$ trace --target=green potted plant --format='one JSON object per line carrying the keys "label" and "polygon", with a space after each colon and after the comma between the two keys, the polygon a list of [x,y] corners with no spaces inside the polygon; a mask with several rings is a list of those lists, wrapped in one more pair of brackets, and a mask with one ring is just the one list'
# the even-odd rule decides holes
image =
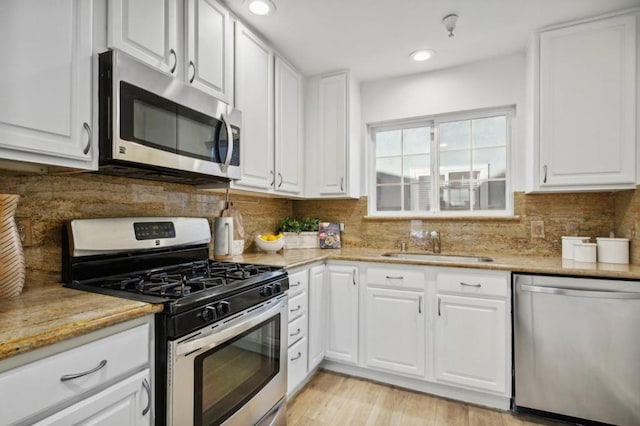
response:
{"label": "green potted plant", "polygon": [[306,217],[302,219],[296,219],[288,216],[280,220],[278,227],[278,232],[282,232],[284,234],[285,242],[285,249],[318,248],[318,226],[319,220],[318,218]]}

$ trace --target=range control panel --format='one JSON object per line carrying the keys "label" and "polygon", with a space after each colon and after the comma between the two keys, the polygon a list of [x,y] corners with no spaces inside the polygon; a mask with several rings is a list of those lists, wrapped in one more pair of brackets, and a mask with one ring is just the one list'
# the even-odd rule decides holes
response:
{"label": "range control panel", "polygon": [[175,238],[176,236],[175,228],[173,222],[137,222],[133,224],[136,240],[143,240],[167,238]]}

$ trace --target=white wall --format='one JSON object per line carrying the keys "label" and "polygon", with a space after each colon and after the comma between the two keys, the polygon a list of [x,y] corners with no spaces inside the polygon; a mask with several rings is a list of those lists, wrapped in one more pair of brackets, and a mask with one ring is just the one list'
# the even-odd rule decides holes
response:
{"label": "white wall", "polygon": [[[365,82],[361,83],[361,103],[362,121],[364,125],[392,120],[477,109],[511,105],[517,105],[513,125],[511,160],[512,191],[524,191],[525,163],[525,115],[526,60],[524,52],[520,53],[457,67],[409,76]],[[364,146],[369,147],[370,141],[367,134]]]}

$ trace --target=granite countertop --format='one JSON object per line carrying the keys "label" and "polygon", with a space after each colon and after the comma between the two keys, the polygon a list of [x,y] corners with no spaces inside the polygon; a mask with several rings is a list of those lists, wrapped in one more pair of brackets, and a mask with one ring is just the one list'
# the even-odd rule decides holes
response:
{"label": "granite countertop", "polygon": [[156,305],[66,288],[58,283],[50,283],[25,290],[21,295],[10,299],[0,299],[0,360],[118,323],[163,310],[161,305]]}
{"label": "granite countertop", "polygon": [[[640,265],[596,263],[584,263],[565,260],[558,257],[543,257],[488,255],[493,260],[489,262],[459,262],[401,259],[382,256],[382,254],[395,250],[381,249],[355,248],[343,248],[338,250],[332,249],[309,249],[285,250],[274,254],[258,253],[250,253],[236,256],[232,259],[237,262],[260,263],[286,267],[290,269],[310,263],[327,259],[347,261],[379,262],[401,264],[409,264],[431,266],[454,267],[547,274],[632,279],[640,279]],[[472,254],[456,253],[458,255],[470,255]]]}
{"label": "granite countertop", "polygon": [[[60,283],[51,283],[37,286],[12,299],[0,300],[0,360],[114,324],[162,310],[162,305],[156,305],[65,288]],[[231,258],[234,262],[265,264],[285,267],[290,269],[325,260],[355,261],[467,268],[548,274],[634,279],[640,279],[640,265],[595,264],[566,261],[556,257],[526,257],[491,255],[493,262],[452,262],[400,259],[381,256],[390,249],[344,248],[337,250],[308,249],[286,250],[274,254],[260,253],[248,253]]]}

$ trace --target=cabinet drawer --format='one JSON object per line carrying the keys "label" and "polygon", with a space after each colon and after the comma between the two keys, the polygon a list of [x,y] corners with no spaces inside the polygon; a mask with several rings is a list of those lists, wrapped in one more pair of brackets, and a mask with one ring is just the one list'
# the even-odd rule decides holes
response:
{"label": "cabinet drawer", "polygon": [[301,316],[306,314],[308,309],[308,303],[307,292],[303,292],[289,299],[288,309],[289,307],[288,320],[289,322]]}
{"label": "cabinet drawer", "polygon": [[306,377],[307,371],[307,339],[303,338],[295,344],[289,348],[288,353],[288,372],[287,370],[288,382],[287,393],[291,393]]}
{"label": "cabinet drawer", "polygon": [[304,315],[290,322],[288,328],[288,346],[290,347],[302,338],[307,336],[308,324],[308,319],[307,315]]}
{"label": "cabinet drawer", "polygon": [[[137,327],[22,366],[5,372],[0,375],[0,400],[5,407],[11,407],[11,410],[2,410],[2,424],[8,424],[25,419],[62,403],[89,393],[103,386],[129,374],[149,363],[149,325],[145,324]],[[80,377],[63,381],[61,379],[66,376],[91,371],[95,371]]]}
{"label": "cabinet drawer", "polygon": [[289,275],[289,284],[290,288],[289,293],[291,297],[303,291],[308,291],[308,270],[305,269],[301,271],[293,273]]}
{"label": "cabinet drawer", "polygon": [[394,288],[410,288],[422,290],[425,288],[425,276],[423,270],[399,267],[388,267],[368,267],[366,273],[366,279],[368,285],[389,287]]}
{"label": "cabinet drawer", "polygon": [[493,274],[489,275],[481,271],[476,272],[439,272],[437,276],[437,287],[438,291],[452,292],[456,293],[506,297],[509,293],[509,274]]}

